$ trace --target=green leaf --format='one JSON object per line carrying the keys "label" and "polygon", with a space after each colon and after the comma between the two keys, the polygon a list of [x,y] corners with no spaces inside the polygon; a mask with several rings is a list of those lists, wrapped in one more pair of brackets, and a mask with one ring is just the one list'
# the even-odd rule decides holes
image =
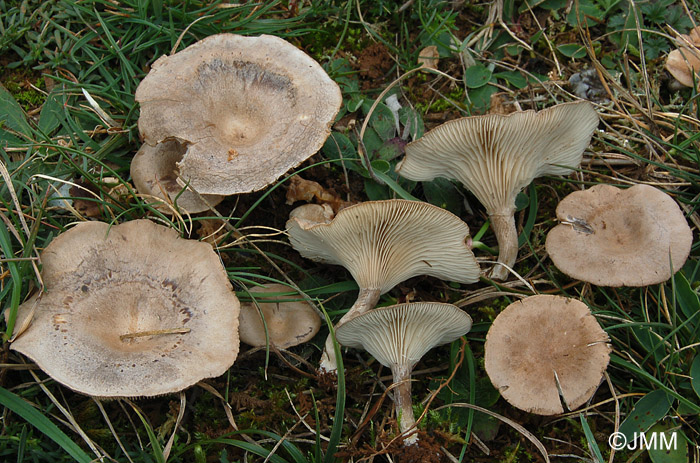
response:
{"label": "green leaf", "polygon": [[62,119],[63,111],[63,105],[65,96],[62,91],[53,90],[47,97],[41,109],[38,122],[38,127],[41,132],[48,136],[59,126]]}
{"label": "green leaf", "polygon": [[486,85],[476,89],[470,90],[468,94],[472,111],[480,113],[485,113],[489,109],[492,95],[498,91],[497,88],[491,85]]}
{"label": "green leaf", "polygon": [[93,461],[85,452],[51,421],[38,410],[15,394],[1,387],[0,388],[0,404],[20,416],[30,424],[35,427],[47,437],[55,442],[69,454],[72,458],[81,463],[89,463]]}
{"label": "green leaf", "polygon": [[351,113],[357,111],[362,105],[364,101],[364,99],[361,95],[357,94],[352,96],[350,100],[346,102],[345,106],[346,106],[347,111]]}
{"label": "green leaf", "polygon": [[565,56],[577,59],[582,58],[586,56],[586,49],[585,47],[575,43],[567,44],[557,45],[557,50]]}
{"label": "green leaf", "polygon": [[688,319],[699,316],[697,314],[700,310],[700,299],[697,294],[692,288],[688,280],[683,272],[678,272],[674,277],[675,289],[675,293],[682,312]]}
{"label": "green leaf", "polygon": [[693,389],[698,397],[700,398],[700,353],[694,359],[690,369],[691,384]]}
{"label": "green leaf", "polygon": [[364,189],[365,193],[370,201],[386,200],[391,198],[391,189],[385,185],[379,184],[370,179],[364,179]]}
{"label": "green leaf", "polygon": [[379,137],[384,141],[394,137],[396,133],[396,125],[393,113],[384,103],[378,103],[371,115],[369,124],[376,132]]}
{"label": "green leaf", "polygon": [[478,63],[471,66],[466,69],[464,75],[464,80],[467,87],[475,89],[483,86],[488,83],[492,76],[492,71],[482,64]]}
{"label": "green leaf", "polygon": [[415,140],[423,136],[425,129],[424,122],[418,111],[409,106],[403,106],[399,111],[399,118],[402,128],[407,127],[411,136],[410,139]]}
{"label": "green leaf", "polygon": [[506,71],[493,74],[493,76],[497,78],[506,80],[509,84],[518,89],[522,89],[526,87],[528,82],[526,77],[519,72],[513,71]]}
{"label": "green leaf", "polygon": [[454,184],[445,178],[436,178],[431,181],[422,182],[423,189],[425,196],[429,203],[446,209],[456,215],[460,215],[462,208],[462,197]]}
{"label": "green leaf", "polygon": [[332,132],[322,147],[321,152],[327,159],[340,159],[345,160],[344,164],[348,169],[359,172],[364,170],[360,164],[359,166],[359,157],[356,148],[347,136],[339,132]]}
{"label": "green leaf", "polygon": [[634,442],[635,433],[643,433],[660,420],[664,418],[670,409],[673,400],[671,396],[664,391],[659,389],[648,393],[639,400],[620,426],[618,431],[624,435],[629,443]]}
{"label": "green leaf", "polygon": [[593,453],[596,458],[595,460],[599,462],[604,462],[600,449],[590,428],[586,419],[582,413],[579,414],[581,424],[587,441],[590,449],[592,449]]}
{"label": "green leaf", "polygon": [[604,19],[604,13],[593,0],[578,0],[572,5],[571,10],[567,16],[567,22],[572,26],[582,26],[584,25],[588,27],[594,26],[596,23],[595,19],[602,20]]}
{"label": "green leaf", "polygon": [[7,89],[0,84],[0,142],[5,141],[14,141],[19,139],[19,138],[3,129],[7,128],[15,132],[18,132],[32,139],[32,130],[26,118],[24,111]]}
{"label": "green leaf", "polygon": [[646,442],[653,444],[655,441],[655,445],[649,445],[648,452],[653,463],[685,463],[689,461],[688,456],[688,442],[680,431],[680,426],[671,426],[659,423],[650,428],[646,435]]}

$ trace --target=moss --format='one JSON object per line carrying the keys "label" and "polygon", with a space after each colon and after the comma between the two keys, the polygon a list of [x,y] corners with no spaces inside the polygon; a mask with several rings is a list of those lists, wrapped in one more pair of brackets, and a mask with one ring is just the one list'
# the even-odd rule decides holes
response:
{"label": "moss", "polygon": [[[45,80],[43,76],[33,77],[30,71],[20,69],[8,75],[4,76],[2,83],[20,105],[26,111],[30,111],[40,107],[46,99],[45,94],[35,89],[34,87],[42,90],[46,88]],[[30,83],[35,87],[29,86]]]}

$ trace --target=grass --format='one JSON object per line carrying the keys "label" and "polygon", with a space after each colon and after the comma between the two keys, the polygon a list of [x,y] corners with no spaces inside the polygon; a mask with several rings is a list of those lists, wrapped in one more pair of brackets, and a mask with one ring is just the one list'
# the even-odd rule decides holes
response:
{"label": "grass", "polygon": [[[468,191],[448,181],[415,183],[394,175],[393,167],[401,157],[392,111],[377,96],[396,94],[401,102],[399,129],[412,139],[445,120],[490,110],[537,109],[573,99],[566,78],[586,68],[595,68],[603,78],[605,100],[596,105],[602,121],[579,172],[566,179],[539,179],[519,197],[520,251],[516,270],[540,293],[567,295],[586,301],[610,337],[613,351],[605,380],[587,407],[559,417],[543,418],[518,411],[499,398],[483,370],[483,344],[488,327],[499,310],[532,290],[517,280],[461,286],[416,277],[381,298],[385,306],[413,294],[420,299],[453,302],[469,311],[476,323],[464,342],[433,351],[418,365],[414,390],[417,417],[437,390],[420,427],[436,451],[460,461],[485,459],[486,447],[495,461],[545,461],[538,448],[521,433],[468,406],[480,406],[514,421],[541,442],[550,454],[591,461],[700,461],[700,298],[700,241],[694,240],[689,262],[669,282],[644,288],[601,288],[569,279],[554,267],[544,251],[544,237],[553,224],[555,204],[571,191],[600,183],[622,185],[649,183],[673,195],[696,233],[700,227],[700,113],[697,89],[669,90],[662,59],[673,47],[674,30],[686,33],[700,13],[697,1],[626,2],[595,0],[533,2],[504,0],[501,25],[487,5],[433,0],[405,2],[357,0],[240,3],[136,1],[0,1],[0,191],[0,299],[4,350],[0,376],[2,415],[0,458],[6,461],[197,461],[281,461],[390,460],[410,459],[388,444],[397,432],[389,400],[380,400],[388,383],[383,370],[364,353],[345,353],[345,383],[331,390],[311,376],[326,330],[310,344],[285,353],[243,353],[228,374],[185,392],[187,408],[174,396],[127,402],[96,402],[60,386],[8,348],[19,304],[41,288],[39,252],[73,222],[96,219],[116,223],[146,217],[172,227],[188,238],[216,237],[216,247],[241,299],[247,298],[246,287],[266,281],[294,282],[336,319],[352,302],[356,286],[346,273],[301,259],[274,230],[282,230],[291,206],[285,205],[286,179],[264,191],[225,200],[218,208],[226,224],[217,215],[165,216],[129,184],[129,163],[139,145],[134,91],[155,59],[217,32],[280,35],[310,53],[340,85],[345,100],[335,129],[320,153],[296,172],[337,190],[343,198],[358,201],[412,196],[446,208],[465,219],[486,249],[496,245],[480,205]],[[618,428],[628,436],[648,430],[677,430],[679,449],[669,455],[626,448],[615,453],[606,440]],[[413,72],[423,49],[437,47],[440,73]],[[375,177],[359,159],[360,137]],[[373,66],[384,70],[373,78],[367,70]],[[238,415],[249,429],[238,428]]]}

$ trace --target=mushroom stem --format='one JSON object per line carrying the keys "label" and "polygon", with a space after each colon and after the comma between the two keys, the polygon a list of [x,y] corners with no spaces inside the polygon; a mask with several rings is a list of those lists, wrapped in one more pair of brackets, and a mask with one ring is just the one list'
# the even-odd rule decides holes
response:
{"label": "mushroom stem", "polygon": [[[498,262],[502,263],[511,268],[513,267],[516,261],[518,249],[518,236],[513,212],[499,213],[489,214],[491,225],[496,236],[499,248]],[[508,278],[508,270],[505,266],[497,264],[491,271],[491,279],[502,281]]]}
{"label": "mushroom stem", "polygon": [[[366,312],[374,307],[377,303],[381,294],[380,288],[360,288],[358,296],[355,302],[348,311],[335,325],[335,328],[346,322]],[[337,360],[335,354],[332,337],[328,335],[321,358],[319,369],[320,373],[327,373],[336,374],[337,368]]]}
{"label": "mushroom stem", "polygon": [[[409,432],[415,427],[415,419],[412,408],[411,387],[411,378],[412,366],[405,364],[392,364],[391,367],[395,386],[393,390],[396,414],[401,434]],[[416,443],[418,439],[417,433],[413,430],[410,435],[404,438],[404,445],[412,445]]]}

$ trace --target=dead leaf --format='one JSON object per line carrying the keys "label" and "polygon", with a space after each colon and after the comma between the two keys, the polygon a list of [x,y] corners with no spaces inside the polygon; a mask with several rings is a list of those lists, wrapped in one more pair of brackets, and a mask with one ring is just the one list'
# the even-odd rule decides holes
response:
{"label": "dead leaf", "polygon": [[420,51],[417,61],[422,67],[438,70],[439,54],[437,47],[433,45],[426,47]]}

